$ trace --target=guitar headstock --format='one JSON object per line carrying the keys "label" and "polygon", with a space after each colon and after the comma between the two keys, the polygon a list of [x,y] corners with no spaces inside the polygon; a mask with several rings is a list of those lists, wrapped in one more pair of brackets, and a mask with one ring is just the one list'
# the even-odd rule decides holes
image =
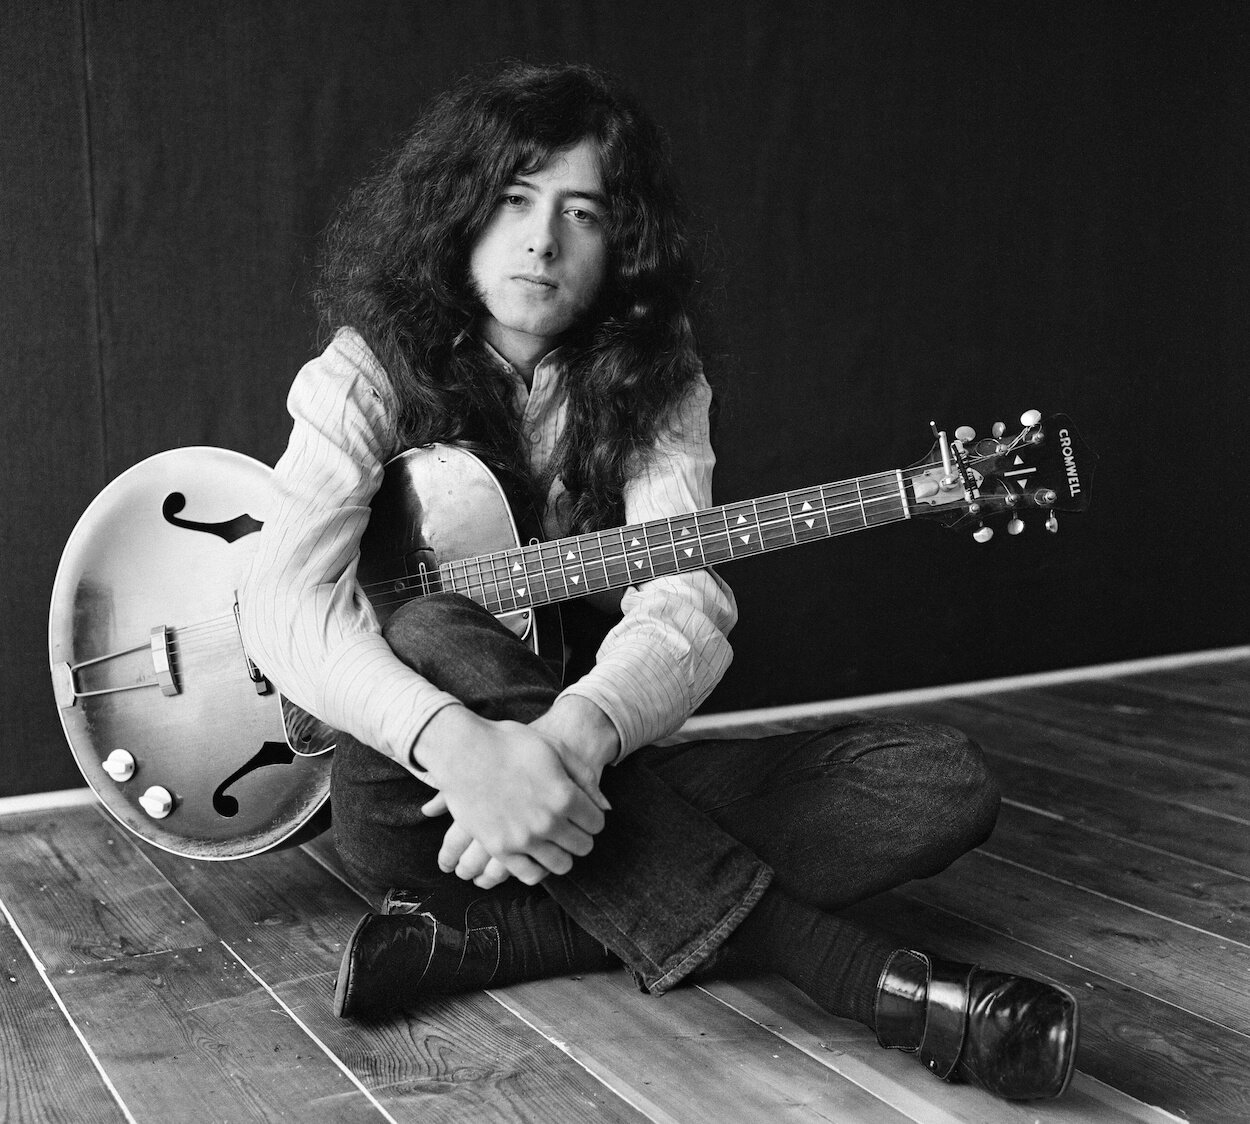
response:
{"label": "guitar headstock", "polygon": [[1081,440],[1067,415],[1057,414],[1044,419],[1032,409],[1021,416],[1021,430],[1010,437],[1003,422],[995,423],[990,437],[978,439],[969,427],[960,427],[952,441],[933,427],[938,439],[928,457],[904,471],[911,514],[933,516],[952,528],[973,527],[976,540],[986,542],[994,533],[987,521],[999,515],[1007,516],[1007,532],[1017,534],[1024,530],[1031,510],[1049,531],[1058,530],[1057,512],[1082,512],[1089,506],[1093,469],[1097,458]]}

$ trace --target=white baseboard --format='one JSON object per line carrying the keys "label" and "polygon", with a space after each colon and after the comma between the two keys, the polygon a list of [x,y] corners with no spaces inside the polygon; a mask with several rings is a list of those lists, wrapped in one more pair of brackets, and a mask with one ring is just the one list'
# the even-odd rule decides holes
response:
{"label": "white baseboard", "polygon": [[0,816],[11,814],[90,804],[94,802],[96,798],[91,790],[86,786],[79,788],[54,791],[0,798]]}
{"label": "white baseboard", "polygon": [[1066,683],[1117,677],[1250,658],[1250,645],[1223,649],[1172,655],[1010,677],[817,702],[693,716],[681,729],[682,735],[739,724],[766,723],[874,709],[912,705],[1014,690],[1043,687]]}

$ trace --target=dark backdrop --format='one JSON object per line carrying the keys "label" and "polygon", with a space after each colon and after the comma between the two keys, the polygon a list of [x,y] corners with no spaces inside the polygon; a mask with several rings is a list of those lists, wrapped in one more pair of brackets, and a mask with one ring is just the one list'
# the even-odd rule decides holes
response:
{"label": "dark backdrop", "polygon": [[273,463],[286,440],[285,388],[315,343],[306,294],[318,232],[341,197],[436,92],[466,70],[503,57],[587,61],[615,71],[668,127],[711,262],[708,364],[720,392],[718,500],[729,500],[910,463],[928,450],[928,421],[981,428],[1030,408],[1069,411],[1102,457],[1091,514],[981,546],[928,525],[907,525],[736,564],[727,574],[742,602],[736,663],[709,708],[772,705],[1238,644],[1246,640],[1244,473],[1237,450],[1246,404],[1246,5],[756,3],[240,2],[176,6],[154,0],[45,2],[0,11],[0,260],[4,427],[2,733],[0,795],[79,784],[59,730],[44,658],[47,598],[60,550],[80,512],[110,478],[153,452],[190,443],[226,445]]}

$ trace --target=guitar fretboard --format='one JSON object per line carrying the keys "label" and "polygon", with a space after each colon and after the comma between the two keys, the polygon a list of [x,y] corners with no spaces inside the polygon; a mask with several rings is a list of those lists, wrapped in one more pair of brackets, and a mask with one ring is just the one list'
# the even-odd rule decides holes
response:
{"label": "guitar fretboard", "polygon": [[910,516],[902,473],[896,470],[841,482],[814,486],[633,525],[548,541],[439,565],[439,585],[443,590],[463,594],[497,614],[538,607],[640,582],[903,520]]}

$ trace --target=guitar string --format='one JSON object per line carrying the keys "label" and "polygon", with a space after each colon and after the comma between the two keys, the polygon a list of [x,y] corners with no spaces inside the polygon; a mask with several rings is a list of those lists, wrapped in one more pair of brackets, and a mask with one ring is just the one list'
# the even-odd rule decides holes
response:
{"label": "guitar string", "polygon": [[[651,543],[652,535],[666,536],[674,522],[680,522],[684,515],[695,517],[695,522],[720,519],[739,509],[771,505],[776,510],[753,522],[760,528],[761,548],[735,551],[729,543],[729,553],[707,561],[707,549],[701,550],[701,563],[686,570],[735,560],[748,554],[763,553],[827,536],[823,529],[806,540],[798,534],[771,544],[767,542],[767,532],[793,524],[791,501],[834,491],[805,514],[824,518],[830,537],[869,524],[849,509],[860,508],[860,491],[867,506],[899,499],[897,475],[889,471],[864,490],[854,491],[848,482],[811,486],[754,500],[739,501],[711,509],[661,519],[634,526],[644,540],[643,552],[671,549],[671,544]],[[468,559],[451,560],[433,571],[430,584],[457,586],[455,567],[462,568],[461,588],[478,587],[488,599],[490,588],[510,583],[511,564],[520,556],[542,563],[544,553],[553,559],[558,552],[562,556],[577,543],[628,529],[615,527],[604,532],[514,547]],[[177,628],[168,641],[170,652],[176,652],[181,643],[199,633],[220,630],[224,648],[238,648],[237,633],[232,613],[216,618]],[[394,581],[364,584],[361,588],[375,605],[385,608],[411,600],[422,594],[409,592],[419,583],[414,580],[409,588],[392,597]],[[729,529],[698,535],[700,542],[730,538]],[[565,566],[543,566],[546,575],[563,578]],[[627,557],[627,551],[596,560],[619,563]],[[478,580],[470,577],[469,564],[479,568]],[[482,571],[488,564],[492,570],[488,579]],[[496,594],[500,610],[505,610],[504,601]],[[576,596],[562,580],[566,593]],[[588,584],[587,591],[593,593],[594,587]],[[507,600],[515,600],[509,592]]]}
{"label": "guitar string", "polygon": [[[663,536],[687,515],[701,528],[700,520],[716,520],[744,508],[774,507],[763,519],[756,518],[764,544],[760,549],[738,550],[707,561],[707,549],[701,549],[701,565],[685,567],[695,569],[810,541],[798,536],[771,544],[767,542],[767,532],[793,523],[791,501],[813,496],[821,500],[806,514],[823,517],[831,537],[861,525],[870,526],[849,513],[839,516],[838,511],[868,505],[899,499],[898,472],[889,469],[870,478],[815,485],[745,501],[737,501],[700,511],[654,520],[631,528],[642,535],[644,553],[651,554],[653,533]],[[455,566],[462,567],[461,588],[478,587],[486,598],[494,586],[501,611],[509,611],[496,590],[510,579],[511,565],[519,560],[543,562],[544,552],[551,558],[587,541],[601,542],[604,535],[629,528],[611,528],[602,532],[510,548],[469,559],[450,560],[431,572],[430,585],[457,584]],[[167,644],[173,654],[193,638],[205,645],[219,638],[226,649],[238,648],[237,630],[232,613],[172,629]],[[421,595],[404,590],[392,598],[394,581],[363,584],[360,589],[383,609]],[[904,470],[909,477],[942,468],[938,461]],[[628,554],[600,552],[596,562],[620,563]],[[542,577],[564,577],[564,567],[542,566]],[[728,536],[728,532],[699,533],[700,543]],[[478,581],[470,579],[468,567],[471,563],[479,569]],[[672,547],[656,542],[653,549],[664,550]],[[566,594],[574,595],[562,579]],[[826,537],[822,530],[811,539]],[[220,636],[201,635],[220,631]],[[588,583],[587,593],[596,589]],[[489,578],[483,572],[489,566]],[[516,600],[509,591],[508,600]]]}

